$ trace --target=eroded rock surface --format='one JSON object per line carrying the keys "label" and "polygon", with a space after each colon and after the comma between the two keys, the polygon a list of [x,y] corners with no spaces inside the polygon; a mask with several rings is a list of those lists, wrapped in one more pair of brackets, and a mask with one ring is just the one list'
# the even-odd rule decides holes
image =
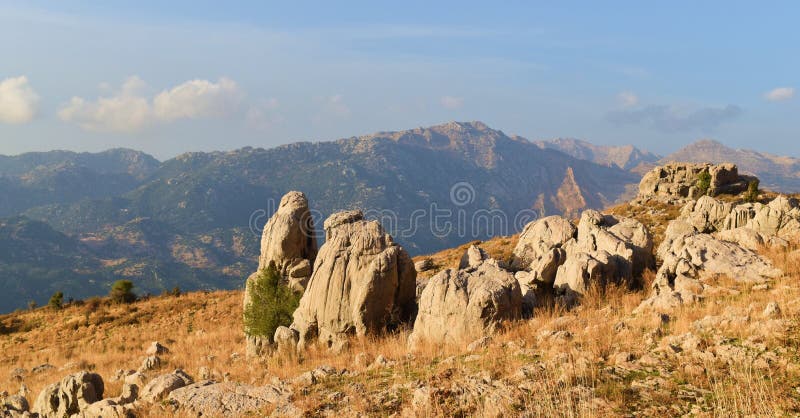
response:
{"label": "eroded rock surface", "polygon": [[416,287],[416,270],[408,253],[393,241],[377,221],[365,221],[360,211],[348,211],[334,214],[325,221],[326,243],[322,246],[316,259],[311,279],[296,311],[291,328],[298,331],[300,348],[314,341],[318,341],[332,348],[345,341],[347,336],[376,334],[410,320],[416,309],[415,291]]}
{"label": "eroded rock surface", "polygon": [[500,267],[494,259],[485,259],[477,265],[472,265],[460,270],[449,269],[433,276],[421,295],[419,309],[410,340],[411,346],[416,346],[425,341],[433,343],[455,343],[468,342],[476,338],[493,333],[504,321],[521,317],[522,295],[519,284],[512,273]]}

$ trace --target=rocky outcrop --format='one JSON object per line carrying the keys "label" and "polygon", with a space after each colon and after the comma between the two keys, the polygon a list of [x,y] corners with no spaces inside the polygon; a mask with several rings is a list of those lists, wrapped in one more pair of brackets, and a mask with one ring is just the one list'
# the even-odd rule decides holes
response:
{"label": "rocky outcrop", "polygon": [[557,294],[563,295],[568,303],[573,302],[593,285],[602,287],[610,283],[632,283],[634,277],[639,277],[643,271],[653,266],[652,249],[652,238],[644,225],[633,219],[605,215],[593,210],[586,210],[582,215],[577,228],[577,238],[569,241],[565,244],[566,260],[558,269],[553,285]]}
{"label": "rocky outcrop", "polygon": [[[421,295],[419,309],[410,339],[411,346],[415,347],[424,342],[437,343],[455,343],[468,342],[478,337],[494,332],[504,321],[521,317],[522,296],[519,284],[513,274],[500,267],[494,259],[484,259],[458,270],[448,269],[432,277]],[[471,248],[472,253],[479,253],[476,248]]]}
{"label": "rocky outcrop", "polygon": [[545,283],[553,283],[558,267],[566,260],[566,253],[562,245],[575,238],[577,231],[576,227],[568,220],[560,216],[549,216],[527,224],[520,235],[519,240],[513,252],[512,267],[516,269],[529,271],[534,276],[530,279]]}
{"label": "rocky outcrop", "polygon": [[48,386],[40,393],[35,402],[32,412],[36,413],[43,418],[59,418],[79,413],[93,403],[103,399],[104,384],[101,376],[95,373],[81,372],[66,377],[58,383]]}
{"label": "rocky outcrop", "polygon": [[365,221],[361,211],[347,211],[332,215],[324,223],[326,242],[321,248],[313,268],[313,274],[294,314],[294,320],[291,328],[298,332],[300,348],[315,340],[333,349],[346,341],[346,336],[374,334],[408,321],[416,311],[415,290],[416,271],[410,256],[403,248],[396,244],[377,221]]}
{"label": "rocky outcrop", "polygon": [[185,386],[170,393],[168,401],[175,407],[199,416],[229,417],[256,416],[262,413],[264,409],[271,405],[288,403],[290,392],[273,386],[255,387],[250,385],[230,382],[220,383],[212,381],[205,381]]}
{"label": "rocky outcrop", "polygon": [[705,286],[704,280],[711,277],[724,276],[739,282],[752,283],[761,283],[778,276],[782,273],[773,267],[769,261],[754,252],[734,243],[723,241],[708,234],[695,234],[679,236],[671,241],[669,247],[662,249],[663,264],[657,273],[651,296],[641,304],[639,309],[651,308],[663,310],[673,308],[685,303],[692,303],[702,299]]}
{"label": "rocky outcrop", "polygon": [[[258,270],[247,279],[243,303],[245,307],[250,303],[253,284],[261,271],[272,264],[282,277],[285,284],[298,292],[302,292],[311,276],[312,268],[317,252],[317,245],[313,221],[309,208],[307,199],[303,193],[295,191],[290,191],[282,197],[279,207],[263,228]],[[262,336],[252,335],[246,330],[247,356],[257,356],[263,354],[272,344],[271,336]]]}
{"label": "rocky outcrop", "polygon": [[160,401],[173,391],[193,383],[193,379],[180,368],[171,373],[160,375],[149,382],[144,388],[141,393],[141,399],[152,403]]}
{"label": "rocky outcrop", "polygon": [[278,271],[290,286],[302,291],[311,275],[313,265],[317,252],[317,247],[313,219],[310,212],[307,199],[303,193],[295,191],[291,191],[282,197],[279,207],[263,228],[258,270],[264,270],[270,263],[274,263]]}
{"label": "rocky outcrop", "polygon": [[796,200],[780,196],[767,204],[757,203],[745,203],[736,205],[718,200],[709,196],[704,196],[696,201],[690,201],[682,209],[678,218],[670,222],[665,234],[665,238],[658,251],[659,258],[663,258],[675,239],[694,233],[713,233],[716,237],[725,241],[737,243],[754,251],[763,245],[785,245],[787,241],[800,236],[800,209]]}
{"label": "rocky outcrop", "polygon": [[701,163],[677,163],[673,162],[655,168],[643,176],[639,186],[638,200],[645,200],[653,198],[670,200],[695,199],[701,197],[703,193],[697,186],[700,173],[705,172],[709,173],[711,179],[707,194],[713,196],[724,193],[729,194],[737,194],[746,190],[749,182],[752,178],[739,175],[737,166],[730,163],[717,164]]}

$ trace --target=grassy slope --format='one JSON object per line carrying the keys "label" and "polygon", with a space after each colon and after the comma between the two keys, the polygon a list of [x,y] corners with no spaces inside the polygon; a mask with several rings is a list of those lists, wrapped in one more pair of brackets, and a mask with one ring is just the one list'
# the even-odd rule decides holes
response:
{"label": "grassy slope", "polygon": [[[218,378],[259,385],[270,384],[273,378],[289,379],[323,364],[358,372],[295,391],[295,405],[314,414],[365,413],[382,417],[412,406],[416,387],[435,387],[435,395],[417,415],[484,415],[497,408],[511,416],[525,410],[548,416],[614,416],[636,412],[648,416],[677,416],[692,411],[697,415],[718,416],[747,415],[780,416],[800,413],[800,363],[797,352],[800,342],[800,253],[774,249],[764,253],[788,274],[766,289],[755,290],[723,278],[708,283],[715,290],[706,302],[676,311],[667,323],[654,314],[631,314],[647,293],[610,289],[590,293],[580,307],[568,312],[552,307],[538,310],[533,319],[512,324],[485,350],[467,354],[465,346],[425,347],[408,358],[405,330],[390,336],[354,340],[349,351],[339,354],[311,351],[301,360],[278,357],[259,363],[244,359],[244,342],[241,327],[241,291],[184,294],[179,297],[158,297],[124,306],[92,302],[55,312],[46,308],[0,316],[0,389],[16,393],[20,383],[10,376],[18,366],[29,370],[25,382],[31,403],[42,388],[76,369],[94,369],[106,378],[108,396],[117,396],[121,383],[110,381],[116,369],[137,369],[149,342],[158,340],[172,349],[161,368],[165,371],[180,367],[197,377],[199,367],[208,367]],[[354,365],[357,353],[381,354],[398,362],[388,369],[371,370]],[[496,257],[506,258],[515,244],[515,237],[499,237],[481,245]],[[462,253],[461,248],[433,254],[434,263],[442,268],[454,265]],[[500,388],[501,400],[486,394],[462,395],[488,381]],[[773,300],[783,309],[779,319],[761,318],[762,309]],[[30,369],[46,362],[57,368],[40,374],[30,374]],[[692,345],[687,333],[695,337],[699,355],[689,355]],[[157,407],[141,413],[157,416],[165,413]],[[724,353],[736,353],[731,362],[725,361]],[[703,328],[704,319],[715,325]]]}

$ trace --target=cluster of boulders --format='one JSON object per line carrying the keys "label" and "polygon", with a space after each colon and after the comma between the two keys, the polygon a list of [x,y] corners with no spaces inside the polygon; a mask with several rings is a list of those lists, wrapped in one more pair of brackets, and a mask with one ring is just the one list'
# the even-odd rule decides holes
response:
{"label": "cluster of boulders", "polygon": [[573,303],[593,286],[604,286],[610,283],[622,285],[632,285],[642,272],[653,267],[654,263],[652,253],[653,241],[646,227],[634,219],[602,214],[594,210],[585,210],[576,228],[569,220],[558,216],[547,217],[531,223],[525,227],[513,252],[512,267],[518,270],[515,275],[525,290],[526,309],[535,306],[536,293],[553,292],[568,304]]}
{"label": "cluster of boulders", "polygon": [[[506,321],[530,315],[543,291],[553,293],[567,303],[573,303],[592,286],[603,286],[609,283],[628,284],[653,264],[651,236],[643,225],[632,219],[604,215],[592,210],[585,211],[577,227],[565,218],[557,216],[547,217],[526,226],[510,264],[489,258],[480,248],[473,246],[466,251],[458,268],[439,272],[418,289],[416,267],[406,251],[395,243],[378,222],[365,220],[361,211],[346,211],[333,214],[324,223],[325,243],[317,252],[312,248],[315,242],[306,238],[308,231],[299,231],[310,222],[297,222],[308,210],[307,200],[300,192],[291,192],[282,199],[280,208],[264,230],[260,268],[271,263],[277,266],[297,265],[310,254],[316,254],[303,294],[290,326],[278,328],[272,337],[248,337],[248,354],[261,354],[266,347],[283,352],[296,352],[315,342],[335,350],[344,349],[350,336],[374,335],[406,324],[414,324],[409,344],[416,346],[424,342],[441,343],[471,340],[494,332]],[[287,220],[289,227],[278,228],[274,223]],[[245,305],[251,298],[249,285],[245,295]],[[282,273],[286,278],[288,270],[281,268]]]}
{"label": "cluster of boulders", "polygon": [[800,236],[800,206],[796,200],[780,196],[768,203],[745,203],[736,205],[703,195],[699,200],[687,203],[682,209],[679,217],[671,222],[667,228],[664,240],[656,253],[663,263],[654,280],[652,296],[643,302],[641,308],[667,309],[702,299],[705,287],[704,279],[724,276],[739,282],[761,285],[783,273],[773,267],[768,260],[756,252],[761,248],[786,245]]}
{"label": "cluster of boulders", "polygon": [[[324,222],[325,244],[317,250],[307,198],[301,192],[290,192],[281,199],[280,207],[264,228],[259,270],[271,264],[276,266],[287,284],[303,292],[291,326],[278,328],[273,336],[250,335],[247,329],[247,355],[258,355],[273,349],[289,352],[302,349],[309,343],[318,342],[332,349],[342,349],[347,343],[349,336],[361,336],[394,328],[410,321],[416,313],[416,270],[409,254],[391,238],[378,222],[365,220],[362,211],[346,211],[333,214]],[[244,300],[245,307],[251,300],[251,284],[257,273],[248,279]]]}
{"label": "cluster of boulders", "polygon": [[[746,190],[750,182],[756,178],[739,175],[737,165],[729,163],[718,164],[702,163],[677,163],[673,162],[655,168],[644,175],[639,185],[638,201],[645,201],[652,198],[673,202],[679,202],[688,199],[696,199],[705,194],[712,196],[720,194],[737,194]],[[710,180],[707,190],[703,190],[698,184],[699,176],[704,172],[709,174]]]}

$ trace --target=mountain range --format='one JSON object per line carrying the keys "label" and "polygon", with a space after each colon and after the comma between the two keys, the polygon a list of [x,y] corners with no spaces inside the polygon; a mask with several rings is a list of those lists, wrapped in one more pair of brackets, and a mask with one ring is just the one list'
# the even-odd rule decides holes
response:
{"label": "mountain range", "polygon": [[0,179],[21,198],[5,205],[0,233],[0,276],[8,291],[0,296],[0,311],[23,307],[30,299],[42,304],[55,290],[76,298],[106,293],[110,282],[119,279],[133,280],[139,292],[160,292],[178,286],[184,289],[240,287],[245,276],[255,268],[261,225],[274,210],[281,196],[290,189],[304,191],[316,213],[318,228],[326,216],[338,210],[360,208],[379,220],[413,254],[427,253],[477,239],[516,233],[530,219],[547,214],[575,215],[585,207],[600,208],[616,202],[639,177],[618,167],[588,163],[552,149],[544,149],[523,138],[507,135],[478,122],[449,124],[321,142],[300,142],[268,149],[245,148],[227,152],[188,153],[160,163],[148,155],[128,150],[112,150],[101,154],[40,153],[0,158]]}
{"label": "mountain range", "polygon": [[[116,149],[94,154],[57,151],[0,157],[0,193],[7,197],[0,202],[0,282],[7,291],[0,295],[0,312],[25,306],[31,300],[41,304],[56,290],[75,298],[107,293],[111,282],[120,279],[133,280],[139,293],[157,293],[177,286],[186,289],[240,288],[244,277],[255,269],[261,228],[285,191],[300,190],[307,194],[319,229],[325,216],[340,210],[360,208],[367,211],[367,217],[378,218],[392,235],[413,254],[429,253],[477,239],[513,234],[534,217],[552,214],[577,215],[583,208],[603,208],[630,196],[642,173],[662,160],[659,156],[632,146],[599,146],[571,138],[534,142],[490,128],[481,122],[452,122],[441,125],[320,142],[299,142],[269,149],[245,148],[231,151],[187,153],[163,162],[139,151]],[[800,190],[795,159],[732,149],[705,140],[665,159],[732,161],[763,179],[763,187]]]}

